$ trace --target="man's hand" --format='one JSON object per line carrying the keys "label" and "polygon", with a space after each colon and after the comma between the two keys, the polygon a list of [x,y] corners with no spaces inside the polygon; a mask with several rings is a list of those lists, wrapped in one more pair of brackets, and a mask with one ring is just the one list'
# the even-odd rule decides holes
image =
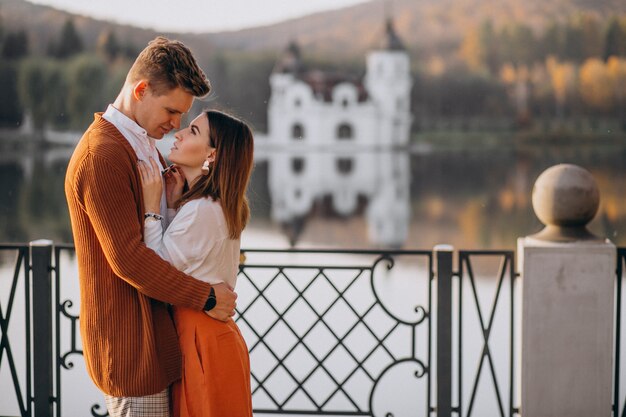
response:
{"label": "man's hand", "polygon": [[235,311],[237,294],[233,290],[231,287],[224,283],[221,283],[212,285],[215,291],[216,305],[213,309],[204,312],[209,316],[215,319],[225,322],[235,315]]}
{"label": "man's hand", "polygon": [[140,175],[144,201],[144,212],[148,212],[160,214],[160,205],[163,183],[160,172],[159,167],[154,159],[150,156],[149,163],[142,161],[138,161],[138,167]]}

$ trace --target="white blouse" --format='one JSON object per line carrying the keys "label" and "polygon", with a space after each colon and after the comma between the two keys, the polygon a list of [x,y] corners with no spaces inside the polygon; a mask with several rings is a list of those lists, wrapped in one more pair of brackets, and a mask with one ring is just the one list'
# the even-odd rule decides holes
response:
{"label": "white blouse", "polygon": [[[200,198],[189,201],[182,206],[175,215],[164,233],[162,223],[149,218],[145,220],[144,240],[147,246],[178,269],[195,278],[211,284],[224,282],[234,288],[236,284],[240,254],[240,239],[230,239],[226,222],[220,203],[209,198]],[[173,210],[168,210],[170,216]]]}

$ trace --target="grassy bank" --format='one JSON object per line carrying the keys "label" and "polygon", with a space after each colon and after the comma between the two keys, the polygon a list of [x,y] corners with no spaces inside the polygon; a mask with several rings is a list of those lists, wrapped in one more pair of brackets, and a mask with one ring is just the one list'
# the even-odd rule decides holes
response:
{"label": "grassy bank", "polygon": [[509,131],[466,131],[452,130],[424,131],[413,134],[411,143],[415,146],[426,146],[436,149],[466,149],[479,148],[483,149],[515,147],[528,145],[535,146],[573,146],[582,145],[605,146],[626,145],[626,131],[605,130],[592,132],[588,131],[576,131],[572,129],[561,129],[548,131],[531,130]]}

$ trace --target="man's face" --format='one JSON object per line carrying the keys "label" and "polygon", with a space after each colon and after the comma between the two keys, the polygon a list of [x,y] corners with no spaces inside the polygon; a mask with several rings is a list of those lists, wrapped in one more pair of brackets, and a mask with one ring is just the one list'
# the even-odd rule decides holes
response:
{"label": "man's face", "polygon": [[160,139],[172,129],[179,129],[182,116],[189,111],[193,102],[193,95],[178,87],[167,92],[161,95],[155,95],[150,87],[146,86],[142,94],[138,96],[135,114],[136,122],[147,132],[148,136],[156,139]]}

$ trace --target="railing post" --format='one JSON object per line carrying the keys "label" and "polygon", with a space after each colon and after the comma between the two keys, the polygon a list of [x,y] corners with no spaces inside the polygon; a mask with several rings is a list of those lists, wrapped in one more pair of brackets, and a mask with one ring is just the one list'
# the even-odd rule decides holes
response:
{"label": "railing post", "polygon": [[437,282],[437,333],[436,342],[437,346],[436,357],[437,368],[436,377],[437,394],[436,401],[436,405],[437,417],[450,417],[452,413],[452,279],[453,271],[452,264],[453,247],[449,245],[438,245],[434,247],[435,259],[435,271]]}
{"label": "railing post", "polygon": [[520,407],[524,417],[582,417],[611,415],[612,394],[614,331],[613,327],[614,315],[616,248],[610,241],[595,236],[585,227],[597,213],[600,199],[598,186],[589,172],[575,165],[563,164],[549,168],[539,176],[533,189],[532,200],[535,213],[546,227],[538,233],[518,240],[522,288],[521,333]]}
{"label": "railing post", "polygon": [[52,337],[53,333],[52,322],[52,305],[51,263],[53,242],[49,240],[38,240],[30,242],[31,258],[32,298],[33,359],[33,380],[35,381],[33,394],[34,406],[34,417],[53,417],[53,362]]}

